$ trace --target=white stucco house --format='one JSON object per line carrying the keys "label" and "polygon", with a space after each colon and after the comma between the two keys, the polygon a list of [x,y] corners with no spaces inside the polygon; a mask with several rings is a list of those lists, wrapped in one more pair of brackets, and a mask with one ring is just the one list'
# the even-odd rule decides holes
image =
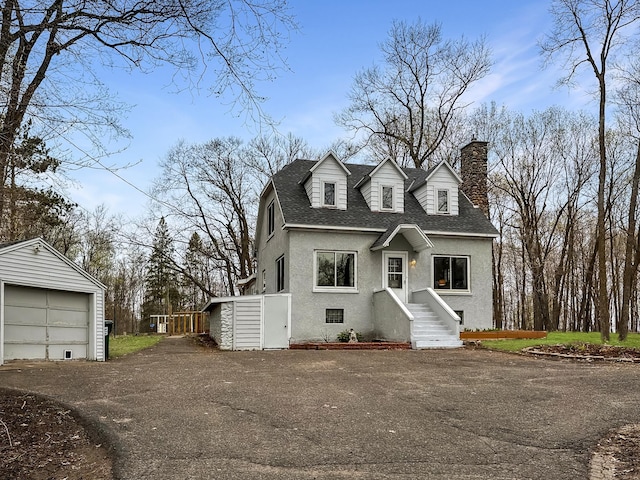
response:
{"label": "white stucco house", "polygon": [[344,163],[331,152],[318,160],[296,160],[274,175],[261,193],[256,232],[257,265],[254,291],[258,294],[290,294],[289,342],[294,343],[335,339],[337,332],[352,328],[370,339],[411,342],[414,348],[453,347],[460,345],[460,328],[483,329],[492,327],[492,242],[498,233],[487,218],[488,208],[486,194],[487,143],[474,140],[461,149],[461,175],[445,161],[429,169],[401,168],[390,158],[374,166]]}
{"label": "white stucco house", "polygon": [[105,286],[40,238],[25,241],[0,244],[0,365],[8,360],[24,359],[53,360],[85,359],[105,361],[104,338],[104,298]]}

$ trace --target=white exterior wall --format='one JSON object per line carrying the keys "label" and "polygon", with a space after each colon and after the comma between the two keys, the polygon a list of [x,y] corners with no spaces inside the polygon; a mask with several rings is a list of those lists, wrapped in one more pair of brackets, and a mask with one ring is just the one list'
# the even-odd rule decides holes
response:
{"label": "white exterior wall", "polygon": [[372,209],[371,198],[371,181],[367,181],[360,187],[360,191],[368,205],[370,209]]}
{"label": "white exterior wall", "polygon": [[436,293],[455,311],[464,311],[464,322],[461,326],[460,330],[490,329],[493,325],[493,317],[492,262],[492,238],[478,238],[472,239],[429,236],[435,247],[426,251],[427,255],[423,255],[428,264],[429,273],[432,267],[432,257],[440,255],[469,256],[469,269],[470,291],[466,293],[449,293],[434,288],[432,275],[429,275],[427,285],[435,289]]}
{"label": "white exterior wall", "polygon": [[233,337],[234,350],[253,350],[262,348],[261,311],[261,298],[258,296],[239,297],[233,302],[234,312],[234,321]]}
{"label": "white exterior wall", "polygon": [[[389,186],[393,187],[394,199],[394,212],[399,213],[404,213],[404,179],[396,169],[387,161],[378,169],[367,184],[367,191],[362,192],[366,199],[372,211],[381,211],[381,204],[382,186]],[[384,211],[389,212],[389,210]]]}
{"label": "white exterior wall", "polygon": [[[339,233],[294,231],[289,234],[291,258],[290,279],[292,302],[291,342],[334,340],[339,331],[351,328],[366,335],[374,335],[373,310],[373,293],[382,288],[383,273],[382,254],[385,250],[408,252],[408,287],[410,300],[411,292],[433,286],[432,259],[434,255],[469,256],[470,291],[460,294],[438,292],[446,303],[454,310],[464,312],[464,322],[461,329],[492,328],[491,239],[472,239],[429,236],[435,247],[416,253],[402,235],[396,236],[387,249],[371,253],[369,249],[377,234]],[[357,251],[357,293],[314,292],[314,251],[318,250]],[[325,319],[326,308],[343,308],[345,321],[341,324],[326,324]]]}
{"label": "white exterior wall", "polygon": [[450,215],[459,215],[458,192],[458,182],[444,166],[435,171],[429,179],[427,183],[414,191],[413,194],[428,214],[437,214],[436,209],[436,202],[437,190],[445,189],[449,191]]}
{"label": "white exterior wall", "polygon": [[[275,229],[273,235],[269,237],[267,234],[267,218],[266,207],[263,217],[259,221],[263,222],[261,229],[261,235],[257,246],[258,256],[258,261],[256,275],[256,292],[260,294],[267,293],[276,293],[276,260],[280,257],[284,255],[285,259],[285,292],[289,292],[289,276],[288,272],[290,263],[288,252],[289,251],[288,236],[288,232],[282,230],[283,220],[280,208],[276,205],[275,212]],[[276,197],[272,190],[265,199],[265,205],[267,205]],[[266,276],[266,287],[263,291],[262,281],[262,273],[264,269]]]}
{"label": "white exterior wall", "polygon": [[305,182],[305,189],[310,200],[312,207],[317,208],[327,208],[322,206],[323,196],[323,182],[331,182],[336,184],[336,209],[347,210],[347,184],[346,173],[342,167],[338,164],[338,160],[328,158],[321,162],[313,172],[311,177]]}
{"label": "white exterior wall", "polygon": [[221,314],[221,326],[219,346],[223,350],[231,350],[233,347],[233,321],[234,307],[233,303],[223,303],[220,308]]}
{"label": "white exterior wall", "polygon": [[41,241],[37,254],[34,249],[35,242],[26,242],[18,244],[13,248],[8,246],[0,256],[0,291],[3,295],[0,299],[0,364],[3,357],[4,333],[4,285],[9,284],[21,286],[86,293],[90,295],[88,359],[104,361],[104,289],[98,284],[82,273],[80,268],[74,265],[60,254],[52,252]]}
{"label": "white exterior wall", "polygon": [[233,302],[224,302],[215,306],[209,314],[210,328],[210,335],[216,342],[220,350],[233,350],[233,321],[234,307]]}
{"label": "white exterior wall", "polygon": [[[335,340],[337,334],[343,330],[351,328],[366,335],[372,333],[373,326],[371,321],[372,309],[371,296],[374,290],[380,287],[380,282],[372,272],[379,272],[381,268],[381,256],[378,251],[376,262],[369,248],[378,235],[293,231],[289,233],[291,262],[290,275],[290,291],[292,295],[291,316],[291,342]],[[313,292],[314,282],[314,253],[316,249],[351,251],[357,251],[357,293],[335,293]],[[326,308],[344,308],[344,324],[326,324]]]}
{"label": "white exterior wall", "polygon": [[[289,235],[291,256],[290,281],[292,298],[291,331],[291,342],[334,340],[339,331],[352,328],[357,331],[370,336],[374,334],[373,311],[373,293],[382,288],[383,272],[382,251],[370,252],[370,247],[379,234],[292,231]],[[357,292],[351,293],[314,292],[314,255],[316,250],[357,251]],[[398,235],[391,243],[388,250],[409,252],[408,261],[415,259],[417,264],[428,265],[429,253],[416,253],[402,235]],[[428,270],[409,267],[409,290],[425,287],[429,274]],[[326,324],[326,308],[343,308],[345,321],[341,324]]]}

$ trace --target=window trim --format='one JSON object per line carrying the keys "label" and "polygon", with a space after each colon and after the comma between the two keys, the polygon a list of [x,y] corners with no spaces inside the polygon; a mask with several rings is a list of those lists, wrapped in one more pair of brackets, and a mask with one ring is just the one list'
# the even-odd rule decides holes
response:
{"label": "window trim", "polygon": [[[338,186],[337,182],[333,181],[322,181],[321,184],[322,188],[321,189],[321,205],[324,207],[328,207],[333,208],[337,207]],[[333,204],[329,204],[325,202],[325,189],[327,185],[333,185],[333,191],[334,199],[333,197],[334,202]]]}
{"label": "window trim", "polygon": [[[380,211],[395,211],[395,189],[393,185],[384,185],[380,184]],[[384,189],[386,188],[391,189],[391,207],[384,207]]]}
{"label": "window trim", "polygon": [[[450,190],[446,188],[436,188],[435,205],[436,214],[445,215],[449,215],[451,212],[451,200]],[[447,200],[446,205],[446,211],[441,211],[439,208],[439,196],[440,192],[446,193]]]}
{"label": "window trim", "polygon": [[[470,294],[472,293],[471,286],[471,280],[472,276],[471,271],[471,261],[469,255],[443,254],[433,254],[431,260],[431,267],[432,287],[437,294],[450,294],[459,295]],[[436,286],[435,269],[435,262],[436,258],[447,258],[451,259],[456,258],[461,258],[466,260],[467,289],[441,288]]]}
{"label": "window trim", "polygon": [[283,292],[285,289],[285,275],[286,277],[285,268],[285,258],[284,254],[276,259],[275,263],[276,267],[276,271],[275,288],[276,293]]}
{"label": "window trim", "polygon": [[273,200],[268,204],[267,211],[267,226],[268,238],[273,237],[275,230],[275,200]]}
{"label": "window trim", "polygon": [[[358,251],[342,250],[318,249],[313,251],[313,286],[312,291],[315,292],[344,293],[358,293]],[[317,286],[318,278],[318,253],[349,254],[354,254],[354,287],[336,286]],[[335,281],[335,271],[334,273],[334,283]]]}

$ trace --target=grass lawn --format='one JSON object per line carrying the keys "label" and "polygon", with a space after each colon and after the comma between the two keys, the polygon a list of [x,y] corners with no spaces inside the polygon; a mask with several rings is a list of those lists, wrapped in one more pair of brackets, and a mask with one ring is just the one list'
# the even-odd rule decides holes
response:
{"label": "grass lawn", "polygon": [[[482,341],[482,346],[492,349],[508,351],[518,351],[525,347],[539,345],[575,344],[582,343],[602,344],[599,332],[581,333],[583,332],[549,332],[547,338],[533,339],[512,339],[500,340]],[[636,333],[629,334],[627,338],[624,342],[619,342],[617,338],[617,334],[612,333],[608,344],[640,349],[640,334]]]}
{"label": "grass lawn", "polygon": [[123,336],[109,337],[109,358],[114,358],[138,351],[155,345],[162,340],[163,337],[158,335],[121,335]]}

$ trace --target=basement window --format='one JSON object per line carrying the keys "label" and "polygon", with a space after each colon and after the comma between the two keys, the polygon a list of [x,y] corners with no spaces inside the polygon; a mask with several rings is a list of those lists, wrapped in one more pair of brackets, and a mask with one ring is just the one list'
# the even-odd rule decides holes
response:
{"label": "basement window", "polygon": [[326,323],[344,323],[344,309],[337,309],[333,308],[335,309],[326,309]]}

